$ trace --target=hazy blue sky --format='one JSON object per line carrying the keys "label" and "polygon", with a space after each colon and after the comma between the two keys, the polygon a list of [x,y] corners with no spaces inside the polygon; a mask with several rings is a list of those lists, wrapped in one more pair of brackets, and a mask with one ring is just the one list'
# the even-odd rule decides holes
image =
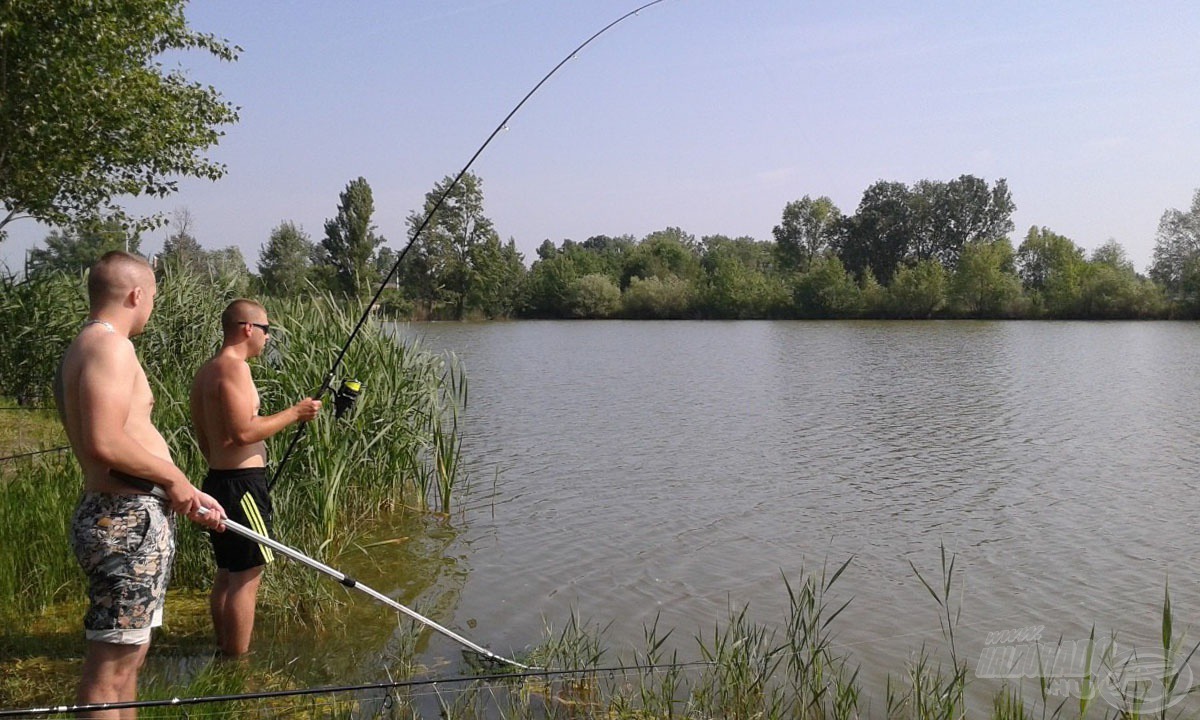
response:
{"label": "hazy blue sky", "polygon": [[[1007,180],[1016,205],[1014,245],[1032,225],[1047,226],[1090,250],[1113,237],[1142,271],[1151,259],[1157,222],[1166,208],[1187,208],[1200,182],[1200,2],[844,2],[783,0],[667,0],[614,28],[561,70],[522,110],[473,167],[483,181],[487,212],[503,239],[513,237],[529,263],[542,240],[646,233],[672,225],[697,235],[721,234],[769,239],[787,201],[828,194],[847,215],[854,212],[865,188],[876,181],[948,180],[963,174]],[[459,170],[504,115],[567,51],[639,2],[635,0],[407,0],[403,2],[256,2],[209,0],[188,6],[193,27],[227,38],[245,49],[237,63],[221,65],[191,54],[180,59],[196,79],[219,87],[243,115],[214,153],[230,170],[219,182],[186,182],[179,194],[144,208],[191,210],[198,239],[208,248],[238,245],[252,269],[273,226],[292,219],[318,240],[347,182],[363,175],[374,189],[377,228],[397,250],[407,241],[405,220],[436,181]],[[0,248],[0,260],[15,266],[48,229],[23,220]],[[149,235],[142,250],[159,250],[166,231]]]}

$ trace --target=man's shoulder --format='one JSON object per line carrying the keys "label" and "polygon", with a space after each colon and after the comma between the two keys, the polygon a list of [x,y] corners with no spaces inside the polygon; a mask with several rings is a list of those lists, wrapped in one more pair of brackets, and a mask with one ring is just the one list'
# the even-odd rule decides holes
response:
{"label": "man's shoulder", "polygon": [[72,360],[79,361],[109,360],[120,361],[126,361],[131,359],[136,363],[136,356],[132,343],[128,338],[111,333],[90,333],[78,336],[70,345],[64,355],[64,363]]}
{"label": "man's shoulder", "polygon": [[249,365],[244,360],[219,354],[203,365],[198,373],[198,379],[210,382],[233,379],[240,380],[251,377]]}

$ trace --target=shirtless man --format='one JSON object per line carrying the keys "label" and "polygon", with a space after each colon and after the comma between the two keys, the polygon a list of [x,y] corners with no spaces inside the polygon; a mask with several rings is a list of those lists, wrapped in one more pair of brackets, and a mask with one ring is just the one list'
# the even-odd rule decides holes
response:
{"label": "shirtless man", "polygon": [[[268,341],[270,328],[266,311],[259,303],[243,299],[233,301],[222,314],[223,343],[216,355],[199,369],[191,390],[191,414],[198,441],[210,469],[202,487],[226,506],[230,518],[264,535],[270,535],[273,508],[267,491],[265,440],[294,423],[314,420],[321,406],[320,400],[306,399],[281,412],[267,416],[259,416],[259,398],[247,360],[261,355]],[[254,622],[256,598],[264,565],[272,561],[270,549],[231,533],[210,534],[218,570],[210,597],[210,608],[219,647],[224,657],[235,658],[248,653]]]}
{"label": "shirtless man", "polygon": [[[216,500],[196,489],[172,461],[167,444],[150,421],[154,398],[130,338],[142,332],[153,309],[156,285],[151,267],[138,256],[115,250],[103,256],[91,269],[88,279],[89,318],[68,348],[57,371],[54,387],[57,408],[73,451],[83,470],[84,490],[71,522],[72,547],[88,580],[89,608],[84,619],[87,649],[77,696],[81,704],[122,702],[136,700],[137,675],[148,651],[151,629],[161,625],[163,603],[174,553],[174,511],[216,531],[222,529],[223,509]],[[134,717],[134,709],[97,715],[111,717]]]}

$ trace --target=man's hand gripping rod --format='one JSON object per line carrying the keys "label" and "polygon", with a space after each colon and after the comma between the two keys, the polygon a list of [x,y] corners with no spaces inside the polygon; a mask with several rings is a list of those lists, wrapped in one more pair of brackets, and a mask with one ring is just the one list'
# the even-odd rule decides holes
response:
{"label": "man's hand gripping rod", "polygon": [[[232,520],[224,519],[222,522],[227,530],[265,546],[331,577],[346,587],[357,589],[479,654],[492,660],[510,665],[524,670],[534,670],[538,669],[498,655],[448,629],[387,596],[310,557],[290,547],[254,531]],[[200,508],[196,513],[205,516],[208,512],[207,508]]]}

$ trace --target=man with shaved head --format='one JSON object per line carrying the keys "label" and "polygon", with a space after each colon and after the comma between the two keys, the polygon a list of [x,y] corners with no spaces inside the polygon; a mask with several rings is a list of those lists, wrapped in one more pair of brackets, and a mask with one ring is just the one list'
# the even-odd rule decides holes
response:
{"label": "man with shaved head", "polygon": [[[198,442],[210,469],[202,486],[227,507],[231,519],[269,537],[272,529],[272,504],[268,492],[265,440],[292,424],[314,420],[322,404],[318,399],[305,399],[275,414],[259,415],[260,399],[247,361],[264,353],[271,331],[266,309],[259,303],[245,298],[231,302],[221,315],[223,342],[216,355],[199,369],[191,389],[190,410]],[[218,643],[224,658],[238,658],[248,653],[254,624],[256,599],[264,567],[272,561],[271,550],[254,542],[228,533],[210,533],[217,571],[210,597],[210,610]]]}
{"label": "man with shaved head", "polygon": [[84,619],[87,650],[77,696],[81,704],[124,702],[136,699],[137,674],[146,656],[152,628],[161,625],[164,599],[174,553],[174,512],[207,527],[221,531],[225,511],[214,498],[198,490],[172,461],[167,443],[150,421],[154,397],[130,338],[142,332],[153,310],[156,287],[153,271],[143,258],[116,250],[104,255],[91,269],[88,278],[89,316],[59,364],[54,385],[57,408],[73,451],[83,470],[84,488],[72,520],[72,547],[87,578],[90,605]]}

